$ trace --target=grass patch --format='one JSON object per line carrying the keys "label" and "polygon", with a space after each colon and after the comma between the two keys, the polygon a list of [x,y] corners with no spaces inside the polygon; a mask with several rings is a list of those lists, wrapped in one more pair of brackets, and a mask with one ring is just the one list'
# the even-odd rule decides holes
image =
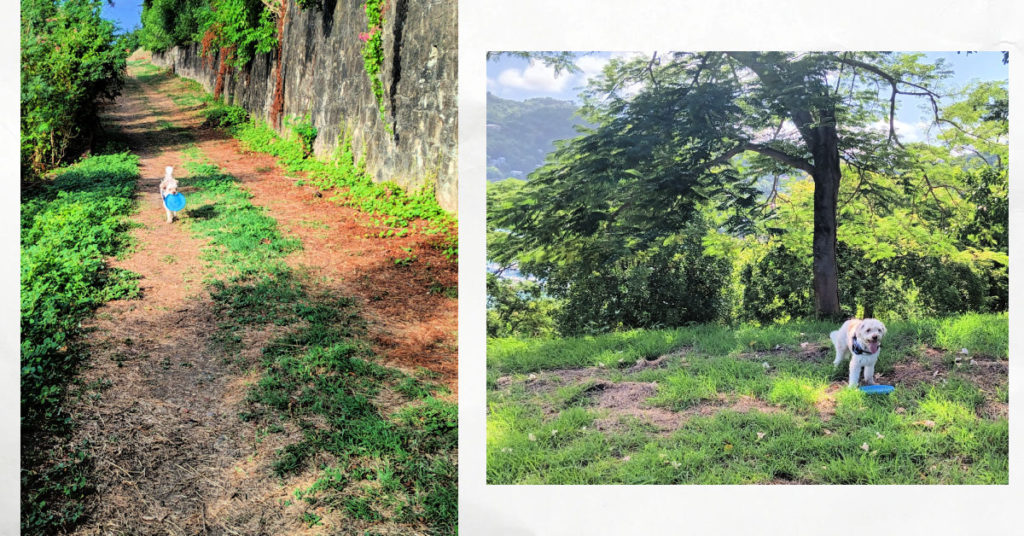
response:
{"label": "grass patch", "polygon": [[[731,330],[720,326],[695,326],[673,330],[635,331],[572,339],[492,339],[488,346],[487,482],[491,484],[737,484],[790,482],[813,484],[1004,484],[1008,482],[1008,419],[987,417],[983,410],[990,398],[1006,403],[1006,386],[983,390],[973,382],[971,374],[944,363],[932,364],[945,374],[934,380],[900,384],[891,396],[873,396],[845,387],[845,370],[833,370],[831,346],[826,343],[831,324],[808,322],[758,328],[749,326]],[[968,316],[958,318],[895,322],[890,325],[879,368],[893,370],[895,363],[919,364],[921,348],[936,347],[960,325],[996,324],[974,346],[998,348],[994,339],[1005,336],[1006,315]],[[641,418],[590,405],[588,389],[599,376],[603,382],[654,382],[657,392],[641,406],[683,412],[679,428],[659,429]],[[594,373],[548,389],[528,377],[543,370],[599,366]],[[631,369],[634,360],[668,354],[673,353],[661,368]],[[744,399],[751,409],[733,409]],[[619,423],[611,427],[598,425],[609,420]],[[630,368],[617,367],[621,358]]]}
{"label": "grass patch", "polygon": [[[284,328],[284,334],[263,345],[260,378],[250,391],[240,417],[267,431],[287,420],[303,431],[301,437],[279,450],[271,467],[280,478],[307,471],[317,474],[314,483],[296,496],[311,505],[322,505],[367,528],[384,521],[435,534],[454,534],[457,517],[457,405],[434,398],[442,390],[428,382],[376,364],[374,356],[363,339],[365,327],[353,299],[317,292],[306,276],[287,267],[282,258],[301,246],[297,240],[282,236],[274,219],[252,205],[248,194],[239,188],[235,179],[206,163],[193,151],[186,167],[192,175],[180,182],[195,189],[185,220],[194,234],[209,239],[207,258],[221,266],[221,277],[209,283],[220,321],[215,342],[226,356],[237,353],[243,328],[274,325]],[[373,400],[384,390],[396,392],[405,399],[397,408],[379,408]],[[301,520],[312,527],[320,522],[319,513],[305,512]],[[339,462],[314,465],[313,460],[337,460]]]}
{"label": "grass patch", "polygon": [[128,218],[133,210],[139,159],[128,153],[91,156],[72,166],[56,171],[52,181],[30,185],[23,190],[21,209],[21,323],[22,493],[22,530],[27,533],[51,533],[74,525],[84,514],[81,499],[92,489],[87,479],[89,463],[84,448],[61,444],[58,438],[65,435],[72,423],[62,408],[68,384],[86,353],[78,339],[83,333],[80,322],[104,302],[112,299],[138,297],[138,275],[109,267],[106,258],[124,254],[130,247]]}

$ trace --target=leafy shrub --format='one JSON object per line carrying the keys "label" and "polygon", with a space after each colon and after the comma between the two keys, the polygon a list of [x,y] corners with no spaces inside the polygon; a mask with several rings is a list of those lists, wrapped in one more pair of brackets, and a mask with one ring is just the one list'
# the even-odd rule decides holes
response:
{"label": "leafy shrub", "polygon": [[691,225],[682,233],[665,240],[662,244],[619,258],[611,264],[604,264],[598,259],[580,263],[549,265],[538,270],[546,277],[546,290],[554,297],[566,300],[557,319],[562,334],[583,334],[635,328],[673,327],[695,322],[717,321],[727,313],[723,290],[732,267],[726,259],[704,255],[701,238],[704,228],[700,225]]}
{"label": "leafy shrub", "polygon": [[541,337],[557,334],[555,319],[558,312],[558,302],[552,298],[544,296],[540,284],[532,281],[512,281],[500,278],[494,274],[488,273],[486,285],[487,291],[487,333],[489,337],[508,337],[512,336],[531,337]]}
{"label": "leafy shrub", "polygon": [[217,127],[230,129],[248,122],[250,117],[248,111],[239,106],[229,106],[221,104],[217,101],[213,101],[213,104],[204,110],[205,119],[204,126]]}
{"label": "leafy shrub", "polygon": [[116,254],[127,245],[125,218],[134,208],[133,197],[137,175],[137,157],[127,154],[93,156],[61,174],[51,186],[23,203],[21,261],[22,402],[26,422],[39,417],[51,417],[61,393],[63,380],[74,366],[78,357],[68,352],[70,339],[79,332],[78,322],[95,307],[108,299],[135,294],[137,289],[130,279],[107,267],[105,258]]}
{"label": "leafy shrub", "polygon": [[114,36],[114,24],[101,18],[101,0],[25,0],[22,4],[21,37],[21,159],[22,173],[37,173],[60,163],[73,151],[76,140],[87,138],[86,134],[97,125],[97,100],[115,98],[123,85],[129,42]]}
{"label": "leafy shrub", "polygon": [[[124,153],[91,157],[59,173],[53,184],[39,185],[27,192],[22,201],[21,236],[21,396],[23,445],[32,445],[42,435],[60,435],[66,422],[59,406],[66,384],[83,356],[74,339],[81,333],[80,321],[102,303],[111,299],[138,296],[137,274],[109,268],[104,259],[123,252],[128,243],[126,218],[133,210],[138,161],[137,157]],[[34,451],[23,447],[22,498],[22,528],[24,533],[51,534],[79,519],[85,513],[79,499],[90,489],[84,476],[86,460],[81,452],[56,454],[46,462],[47,450]]]}

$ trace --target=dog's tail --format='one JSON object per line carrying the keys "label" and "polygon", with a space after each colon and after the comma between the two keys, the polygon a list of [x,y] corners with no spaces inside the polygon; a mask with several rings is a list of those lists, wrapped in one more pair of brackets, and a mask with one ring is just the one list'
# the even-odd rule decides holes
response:
{"label": "dog's tail", "polygon": [[167,166],[165,169],[165,178],[173,178],[173,166]]}

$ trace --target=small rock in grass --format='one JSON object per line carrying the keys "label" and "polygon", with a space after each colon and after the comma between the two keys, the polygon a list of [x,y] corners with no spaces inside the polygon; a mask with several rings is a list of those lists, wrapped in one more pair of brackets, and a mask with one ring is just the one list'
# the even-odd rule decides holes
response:
{"label": "small rock in grass", "polygon": [[960,354],[964,355],[968,355],[968,353],[969,353],[967,348],[963,348],[960,350]]}
{"label": "small rock in grass", "polygon": [[532,373],[528,375],[528,380],[532,381],[537,379],[537,378],[536,374]]}
{"label": "small rock in grass", "polygon": [[833,433],[831,430],[827,429],[823,429],[823,433],[827,436],[832,434]]}
{"label": "small rock in grass", "polygon": [[802,349],[806,349],[809,345],[809,343],[807,342],[803,342],[799,344]]}

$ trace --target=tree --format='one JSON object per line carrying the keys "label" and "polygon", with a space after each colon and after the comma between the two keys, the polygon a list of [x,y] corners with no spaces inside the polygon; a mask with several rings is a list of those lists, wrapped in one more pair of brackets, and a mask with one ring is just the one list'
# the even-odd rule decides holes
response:
{"label": "tree", "polygon": [[[758,177],[806,172],[814,181],[812,286],[815,312],[821,316],[841,316],[836,256],[837,202],[843,167],[862,172],[910,173],[916,168],[896,134],[894,117],[898,95],[912,95],[932,102],[936,122],[953,123],[940,115],[937,92],[929,88],[948,74],[941,64],[920,64],[920,55],[864,52],[811,53],[757,52],[681,53],[612,61],[584,93],[583,116],[598,126],[561,145],[543,168],[535,172],[517,200],[502,205],[493,216],[497,226],[511,230],[512,237],[505,242],[527,258],[602,265],[661,241],[684,227],[705,205],[732,212],[725,227],[739,233],[748,232],[758,216],[772,213],[757,203],[761,194],[755,187]],[[602,236],[598,250],[582,251],[575,244],[592,243],[595,236]],[[887,133],[872,126],[880,121],[887,125]]]}
{"label": "tree", "polygon": [[26,0],[22,2],[21,21],[21,163],[23,177],[36,175],[72,156],[91,140],[92,131],[98,124],[97,101],[113,99],[119,94],[124,81],[127,52],[127,38],[114,36],[114,24],[101,18],[101,0]]}

